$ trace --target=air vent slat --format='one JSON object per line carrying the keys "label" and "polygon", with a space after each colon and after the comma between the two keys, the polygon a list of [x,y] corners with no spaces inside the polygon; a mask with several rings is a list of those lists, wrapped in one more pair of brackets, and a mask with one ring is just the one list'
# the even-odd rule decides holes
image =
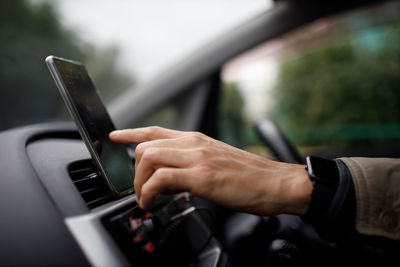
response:
{"label": "air vent slat", "polygon": [[95,171],[95,169],[91,167],[89,167],[87,168],[75,170],[71,170],[70,173],[72,175],[79,175],[79,174],[84,172],[87,173],[85,172],[89,173]]}
{"label": "air vent slat", "polygon": [[85,178],[74,180],[74,183],[77,184],[87,182],[91,181],[90,180],[90,178],[85,177]]}
{"label": "air vent slat", "polygon": [[108,202],[113,198],[102,176],[99,175],[96,168],[91,160],[85,160],[72,163],[68,168],[68,171],[73,182],[89,208],[93,208],[104,204]]}
{"label": "air vent slat", "polygon": [[[88,202],[87,203],[89,207],[93,206],[94,207],[98,206],[104,203],[109,202],[109,201],[111,198],[111,196],[104,196],[104,197]],[[98,205],[96,204],[101,203]]]}
{"label": "air vent slat", "polygon": [[80,191],[81,195],[82,195],[95,192],[100,191],[103,189],[99,186],[95,186],[95,187],[87,189],[86,190]]}

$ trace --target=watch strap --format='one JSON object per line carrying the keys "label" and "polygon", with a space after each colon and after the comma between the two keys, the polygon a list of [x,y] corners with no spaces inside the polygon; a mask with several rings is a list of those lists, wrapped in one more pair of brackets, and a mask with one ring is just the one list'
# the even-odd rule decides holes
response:
{"label": "watch strap", "polygon": [[313,189],[310,203],[307,211],[302,217],[304,221],[312,223],[319,223],[324,216],[336,192],[339,180],[339,174],[338,167],[336,161],[313,156],[306,157],[306,169],[308,172],[311,181],[313,185]]}

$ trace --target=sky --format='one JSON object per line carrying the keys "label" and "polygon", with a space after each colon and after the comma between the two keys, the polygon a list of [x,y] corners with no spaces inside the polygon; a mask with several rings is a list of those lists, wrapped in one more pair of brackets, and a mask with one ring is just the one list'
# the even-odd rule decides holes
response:
{"label": "sky", "polygon": [[[120,58],[121,67],[132,73],[137,81],[146,81],[175,62],[189,54],[194,50],[226,31],[269,8],[272,4],[267,0],[112,0],[52,0],[59,13],[62,24],[71,29],[78,31],[80,37],[93,43],[97,43],[101,46],[115,44],[119,46],[121,51]],[[45,0],[30,0],[34,2],[40,2]]]}

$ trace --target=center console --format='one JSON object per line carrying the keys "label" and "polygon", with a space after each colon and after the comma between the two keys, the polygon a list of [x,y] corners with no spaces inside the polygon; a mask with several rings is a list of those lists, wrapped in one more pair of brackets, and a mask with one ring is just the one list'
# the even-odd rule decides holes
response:
{"label": "center console", "polygon": [[157,197],[152,209],[145,211],[138,207],[135,194],[130,194],[122,198],[116,198],[109,194],[101,176],[97,171],[91,160],[86,148],[75,131],[55,131],[39,129],[33,132],[27,137],[26,154],[39,180],[64,220],[65,225],[80,249],[91,266],[216,266],[228,266],[227,258],[219,242],[214,235],[214,211],[198,199],[187,193],[169,196],[165,195]]}

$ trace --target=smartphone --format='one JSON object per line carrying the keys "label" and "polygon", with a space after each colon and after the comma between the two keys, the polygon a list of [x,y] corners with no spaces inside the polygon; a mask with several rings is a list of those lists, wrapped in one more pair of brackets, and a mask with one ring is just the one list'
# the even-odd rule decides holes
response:
{"label": "smartphone", "polygon": [[116,129],[98,92],[93,83],[84,64],[71,60],[53,56],[48,56],[45,61],[65,103],[69,111],[75,122],[79,132],[90,153],[99,172],[105,179],[108,186],[114,196],[123,196],[133,192],[134,168],[133,161],[129,155],[126,146],[112,142],[109,138],[109,133]]}

